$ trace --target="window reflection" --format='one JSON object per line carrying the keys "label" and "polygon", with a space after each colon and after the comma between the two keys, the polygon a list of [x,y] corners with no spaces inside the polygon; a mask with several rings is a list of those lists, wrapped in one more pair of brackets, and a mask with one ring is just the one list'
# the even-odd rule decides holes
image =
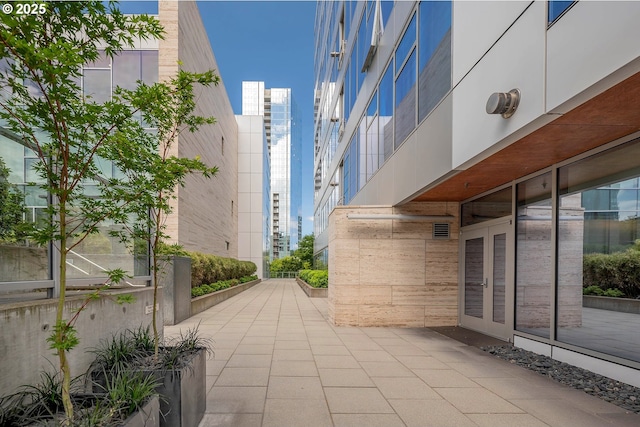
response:
{"label": "window reflection", "polygon": [[550,172],[521,183],[517,185],[517,193],[516,290],[516,330],[548,338],[550,337],[551,300],[553,284],[552,233],[551,173]]}
{"label": "window reflection", "polygon": [[[634,142],[585,159],[559,169],[558,272],[558,305],[556,338],[560,341],[634,361],[640,361],[640,314],[628,312],[625,308],[624,300],[617,300],[613,295],[633,299],[640,295],[640,289],[637,285],[640,262],[640,234],[639,183],[640,169],[634,165],[640,155],[640,143]],[[600,293],[613,296],[597,296]]]}

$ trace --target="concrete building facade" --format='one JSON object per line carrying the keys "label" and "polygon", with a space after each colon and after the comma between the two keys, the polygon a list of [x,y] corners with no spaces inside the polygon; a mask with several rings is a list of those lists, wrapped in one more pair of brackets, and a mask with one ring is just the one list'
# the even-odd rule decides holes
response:
{"label": "concrete building facade", "polygon": [[[640,335],[626,326],[640,324],[638,315],[621,310],[592,310],[583,299],[583,261],[589,253],[616,253],[631,248],[640,235],[637,225],[640,111],[638,88],[640,65],[636,20],[640,15],[640,5],[633,2],[567,1],[462,2],[450,1],[378,1],[366,2],[344,1],[318,2],[316,15],[315,218],[315,257],[329,263],[329,309],[332,322],[343,325],[412,326],[461,325],[570,362],[589,366],[629,382],[629,373],[640,368]],[[599,318],[621,325],[613,335]]]}

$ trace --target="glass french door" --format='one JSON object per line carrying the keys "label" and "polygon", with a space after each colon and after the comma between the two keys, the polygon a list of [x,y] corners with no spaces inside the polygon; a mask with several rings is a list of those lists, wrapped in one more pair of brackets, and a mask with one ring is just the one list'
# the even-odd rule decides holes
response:
{"label": "glass french door", "polygon": [[511,336],[513,320],[513,252],[511,235],[512,225],[508,222],[499,224],[478,228],[468,231],[463,231],[461,242],[462,246],[461,255],[461,322],[462,326],[506,340]]}

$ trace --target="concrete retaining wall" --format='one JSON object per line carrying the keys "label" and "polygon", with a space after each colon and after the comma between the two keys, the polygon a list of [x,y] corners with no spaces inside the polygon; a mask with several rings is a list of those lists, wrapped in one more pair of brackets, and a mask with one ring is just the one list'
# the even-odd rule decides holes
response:
{"label": "concrete retaining wall", "polygon": [[593,308],[614,311],[627,313],[640,314],[640,300],[636,299],[621,298],[607,297],[584,295],[582,299],[583,307]]}
{"label": "concrete retaining wall", "polygon": [[307,295],[308,297],[317,298],[328,298],[328,288],[316,288],[311,286],[300,278],[296,277],[297,282],[301,288]]}
{"label": "concrete retaining wall", "polygon": [[191,316],[199,313],[215,305],[252,287],[261,282],[261,279],[252,281],[229,288],[198,297],[191,299]]}
{"label": "concrete retaining wall", "polygon": [[[58,369],[58,358],[50,348],[46,340],[50,335],[55,324],[57,300],[53,299],[9,304],[0,306],[0,316],[2,327],[0,331],[0,395],[5,395],[16,391],[19,386],[39,383],[41,371],[51,372]],[[100,299],[90,302],[80,315],[76,325],[80,344],[68,354],[72,377],[84,374],[94,357],[87,351],[98,346],[101,341],[127,329],[134,329],[152,324],[153,288],[146,287],[108,292]],[[82,305],[85,299],[80,293],[68,291],[68,297],[65,303],[65,318],[70,319]],[[136,301],[130,304],[119,305],[114,302],[114,297],[119,294],[132,294]],[[159,310],[157,320],[159,325],[163,325],[163,311]],[[162,289],[160,289],[158,303],[162,307]]]}

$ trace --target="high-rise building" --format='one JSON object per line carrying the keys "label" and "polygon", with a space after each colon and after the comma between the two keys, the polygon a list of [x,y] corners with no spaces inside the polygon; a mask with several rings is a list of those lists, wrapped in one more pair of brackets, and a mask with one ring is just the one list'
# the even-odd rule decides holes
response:
{"label": "high-rise building", "polygon": [[296,249],[300,238],[301,212],[301,138],[299,118],[299,111],[291,92],[291,88],[280,88],[264,89],[264,82],[243,82],[242,109],[243,115],[263,115],[268,148],[270,156],[271,174],[271,233],[272,255],[274,259],[289,255],[292,250]]}
{"label": "high-rise building", "polygon": [[[604,310],[582,294],[590,282],[590,253],[624,255],[640,237],[640,185],[640,49],[635,41],[640,35],[640,3],[596,1],[375,1],[318,1],[316,14],[315,77],[315,186],[314,211],[315,257],[329,264],[329,317],[337,325],[426,327],[461,325],[574,363],[589,364],[624,381],[637,374],[640,355],[637,350],[638,335],[628,325],[640,326],[640,315],[628,313],[620,306]],[[615,337],[605,323],[617,324]],[[613,286],[612,279],[603,279],[602,286]]]}

